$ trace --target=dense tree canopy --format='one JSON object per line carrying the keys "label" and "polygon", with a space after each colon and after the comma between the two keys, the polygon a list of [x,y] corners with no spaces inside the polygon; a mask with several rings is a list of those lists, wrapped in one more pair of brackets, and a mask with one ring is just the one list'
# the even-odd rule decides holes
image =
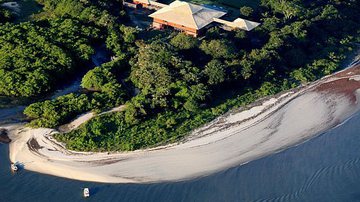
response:
{"label": "dense tree canopy", "polygon": [[87,23],[92,22],[100,26],[105,26],[103,27],[112,26],[115,24],[116,18],[113,14],[117,12],[118,13],[122,7],[122,0],[98,1],[92,1],[70,0],[37,0],[40,4],[44,5],[44,12],[36,16],[41,19],[45,19],[49,17],[55,18],[60,17],[69,17],[76,18]]}
{"label": "dense tree canopy", "polygon": [[225,40],[215,39],[216,40],[207,41],[205,40],[201,43],[200,48],[202,50],[207,54],[215,58],[220,59],[218,58],[223,58],[227,59],[236,57],[236,50],[234,46],[229,41]]}
{"label": "dense tree canopy", "polygon": [[304,8],[301,4],[303,2],[300,0],[262,0],[263,5],[268,6],[275,12],[276,12],[280,13],[284,15],[285,19],[289,19],[293,17],[297,17],[303,12]]}
{"label": "dense tree canopy", "polygon": [[82,87],[87,89],[90,90],[100,91],[104,89],[105,85],[109,83],[116,83],[116,79],[114,75],[107,69],[105,68],[97,67],[92,70],[91,70],[83,77],[81,85]]}
{"label": "dense tree canopy", "polygon": [[211,85],[215,85],[224,82],[226,74],[225,70],[225,66],[218,60],[211,60],[205,67],[204,72],[208,78],[208,83]]}
{"label": "dense tree canopy", "polygon": [[176,35],[176,36],[171,39],[170,43],[175,47],[181,50],[186,50],[194,48],[198,46],[199,41],[195,38],[185,34],[186,33],[180,33]]}
{"label": "dense tree canopy", "polygon": [[32,23],[28,22],[15,25],[9,23],[0,26],[0,94],[14,96],[26,96],[26,97],[38,95],[51,90],[61,78],[70,73],[75,67],[76,60],[81,61],[87,61],[94,52],[90,44],[90,39],[97,37],[99,30],[93,27],[85,26],[81,25],[78,21],[68,19],[64,20],[60,19],[55,21],[45,22],[41,22],[47,24],[44,26],[40,26],[36,23]]}
{"label": "dense tree canopy", "polygon": [[115,27],[114,29],[110,29],[106,39],[106,45],[108,49],[112,50],[116,57],[122,59],[127,58],[128,55],[129,57],[129,54],[132,54],[132,48],[134,47],[134,43],[136,39],[138,32],[135,28],[121,25],[120,27]]}
{"label": "dense tree canopy", "polygon": [[61,123],[70,120],[68,119],[74,115],[90,109],[90,103],[89,98],[85,95],[78,96],[74,94],[68,94],[70,95],[61,96],[55,100],[49,101],[49,100],[42,102],[38,102],[31,105],[25,109],[24,114],[30,118],[35,119],[31,123],[31,125],[41,127],[56,127],[58,123]]}
{"label": "dense tree canopy", "polygon": [[151,45],[146,45],[140,48],[137,56],[137,60],[133,67],[130,77],[135,86],[139,88],[144,95],[153,94],[153,103],[154,105],[158,104],[163,106],[167,105],[166,97],[170,94],[171,84],[175,78],[175,71],[172,70],[176,64],[176,57],[173,52],[166,44],[158,43],[154,43]]}
{"label": "dense tree canopy", "polygon": [[[92,6],[102,13],[105,9],[104,16],[110,13],[99,1],[74,1],[68,7],[67,0],[48,0],[45,7],[52,17],[69,15],[83,22],[91,22],[108,29],[103,29],[106,36],[105,45],[112,53],[114,61],[90,71],[83,77],[82,86],[88,89],[87,94],[73,95],[32,105],[24,112],[33,119],[32,126],[56,126],[87,110],[109,108],[126,102],[126,111],[97,117],[71,133],[55,136],[60,140],[65,142],[70,149],[91,151],[132,150],[173,142],[183,137],[193,129],[202,125],[233,108],[243,106],[263,97],[309,82],[336,71],[349,52],[353,51],[356,43],[360,42],[360,26],[357,14],[360,10],[359,2],[351,0],[340,1],[326,0],[303,1],[297,0],[263,0],[258,8],[241,8],[241,14],[263,24],[250,32],[240,30],[224,31],[218,27],[210,28],[201,41],[181,33],[168,35],[164,33],[151,39],[138,37],[157,32],[147,31],[138,33],[137,29],[117,24],[102,15],[84,15],[85,9],[89,13],[93,12]],[[77,58],[87,59],[87,48],[79,49],[64,40],[56,39],[60,52],[73,64],[75,60],[68,54],[70,46]],[[46,76],[36,76],[32,83],[47,83]],[[58,108],[65,108],[64,112],[58,112]],[[75,17],[75,13],[82,14]]]}
{"label": "dense tree canopy", "polygon": [[73,93],[59,97],[53,100],[48,100],[41,102],[37,102],[27,107],[23,113],[26,115],[33,120],[29,124],[34,127],[56,127],[69,121],[78,115],[90,111],[98,112],[123,104],[127,96],[126,90],[123,87],[117,80],[110,70],[118,68],[119,63],[114,62],[110,62],[102,65],[101,67],[97,67],[87,73],[83,78],[81,86],[91,91],[85,94],[77,94]]}

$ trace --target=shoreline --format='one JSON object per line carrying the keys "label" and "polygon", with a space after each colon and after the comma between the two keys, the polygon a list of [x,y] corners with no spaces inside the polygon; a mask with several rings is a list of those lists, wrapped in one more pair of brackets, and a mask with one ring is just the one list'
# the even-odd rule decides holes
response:
{"label": "shoreline", "polygon": [[12,141],[11,140],[8,136],[7,134],[7,130],[3,128],[0,128],[0,144],[8,144]]}
{"label": "shoreline", "polygon": [[4,127],[9,131],[9,137],[13,140],[10,144],[10,161],[22,163],[27,170],[78,180],[111,183],[149,183],[169,181],[181,181],[209,175],[235,166],[241,165],[299,144],[328,130],[337,126],[359,111],[360,87],[360,64],[353,66],[309,84],[277,95],[267,99],[260,100],[261,104],[240,111],[234,110],[220,117],[206,125],[194,131],[181,142],[159,147],[131,152],[105,153],[92,153],[68,151],[51,137],[51,133],[56,133],[55,129],[28,129],[21,124]]}

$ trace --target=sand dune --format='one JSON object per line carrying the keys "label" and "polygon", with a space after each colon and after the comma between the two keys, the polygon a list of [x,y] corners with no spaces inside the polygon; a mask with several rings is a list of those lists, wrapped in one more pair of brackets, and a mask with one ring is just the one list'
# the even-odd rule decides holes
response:
{"label": "sand dune", "polygon": [[52,129],[35,129],[25,128],[20,125],[10,127],[10,137],[13,141],[10,145],[10,161],[23,163],[25,169],[62,177],[80,180],[114,183],[143,183],[165,181],[178,181],[207,175],[238,165],[245,163],[284,149],[313,137],[343,122],[360,109],[360,105],[358,101],[360,97],[360,66],[358,65],[303,87],[276,96],[263,101],[258,105],[246,110],[229,113],[203,127],[196,130],[180,143],[150,149],[124,153],[84,153],[67,151],[63,146],[52,139],[51,134],[58,132]]}

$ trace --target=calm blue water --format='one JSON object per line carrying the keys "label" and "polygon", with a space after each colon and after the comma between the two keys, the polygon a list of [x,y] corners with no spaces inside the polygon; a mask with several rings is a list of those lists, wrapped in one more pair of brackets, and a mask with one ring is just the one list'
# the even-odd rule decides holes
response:
{"label": "calm blue water", "polygon": [[342,125],[305,143],[276,154],[251,162],[245,165],[234,168],[206,177],[194,180],[182,182],[141,185],[131,184],[104,184],[74,181],[25,171],[12,175],[9,170],[8,149],[7,145],[0,145],[0,202],[23,201],[83,201],[81,187],[90,187],[94,195],[86,201],[194,201],[327,201],[360,201],[360,112],[357,115]]}
{"label": "calm blue water", "polygon": [[[74,181],[35,173],[24,170],[14,175],[9,171],[8,146],[0,144],[0,202],[55,201],[141,201],[227,201],[318,201],[331,202],[342,201],[347,202],[360,201],[360,113],[359,113],[344,124],[326,133],[303,144],[253,162],[206,177],[184,182],[141,185],[131,184],[123,184],[115,185]],[[23,19],[40,8],[32,1],[20,1],[23,11]],[[22,107],[15,107],[11,109],[0,110],[0,120],[4,120],[13,113],[22,111]],[[91,187],[92,197],[86,200],[82,198],[82,187]],[[98,65],[102,63],[97,57],[94,63]],[[78,87],[77,82],[73,86]]]}

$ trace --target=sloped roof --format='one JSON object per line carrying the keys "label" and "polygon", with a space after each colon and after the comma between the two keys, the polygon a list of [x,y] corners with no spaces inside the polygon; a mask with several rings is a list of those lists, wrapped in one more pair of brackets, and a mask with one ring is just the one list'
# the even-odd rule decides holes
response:
{"label": "sloped roof", "polygon": [[150,0],[135,0],[138,2],[146,4],[150,4],[151,3]]}
{"label": "sloped roof", "polygon": [[250,31],[260,25],[260,23],[255,22],[239,18],[237,18],[234,22],[237,26],[238,27],[247,31]]}
{"label": "sloped roof", "polygon": [[139,3],[146,4],[146,5],[150,5],[162,8],[165,7],[169,6],[168,5],[161,3],[157,2],[157,0],[133,0]]}
{"label": "sloped roof", "polygon": [[172,3],[168,5],[170,6],[165,7],[150,15],[150,17],[160,19],[169,22],[188,27],[193,28],[198,30],[206,26],[214,21],[214,18],[219,18],[225,15],[226,12],[216,10],[202,6],[193,4],[187,2],[179,1],[175,1]]}
{"label": "sloped roof", "polygon": [[239,28],[248,31],[250,31],[260,25],[260,23],[255,22],[247,20],[240,18],[238,18],[232,22],[220,19],[215,18],[214,21],[225,25],[234,28]]}

